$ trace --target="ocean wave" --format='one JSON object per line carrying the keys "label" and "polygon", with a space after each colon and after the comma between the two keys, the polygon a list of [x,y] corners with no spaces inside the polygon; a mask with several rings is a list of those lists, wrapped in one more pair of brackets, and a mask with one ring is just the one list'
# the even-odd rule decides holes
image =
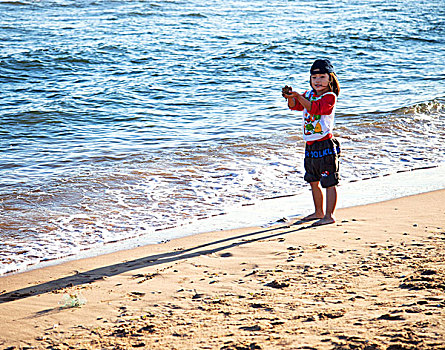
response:
{"label": "ocean wave", "polygon": [[188,13],[180,15],[183,17],[200,18],[207,18],[207,16],[203,14],[199,13]]}
{"label": "ocean wave", "polygon": [[433,99],[425,101],[412,104],[412,105],[400,107],[387,111],[382,111],[378,110],[370,112],[362,113],[348,113],[344,111],[337,112],[338,117],[343,118],[350,118],[354,119],[359,118],[364,118],[377,119],[381,116],[385,116],[390,114],[399,115],[404,115],[408,114],[415,115],[421,114],[430,115],[434,115],[441,114],[445,113],[445,97],[438,97]]}
{"label": "ocean wave", "polygon": [[7,5],[23,5],[23,6],[32,4],[32,2],[30,1],[23,1],[5,0],[0,0],[0,5],[4,4]]}
{"label": "ocean wave", "polygon": [[393,113],[400,114],[404,114],[417,115],[421,114],[426,115],[445,115],[445,97],[439,97],[434,99],[424,102],[419,103],[409,106],[394,110]]}

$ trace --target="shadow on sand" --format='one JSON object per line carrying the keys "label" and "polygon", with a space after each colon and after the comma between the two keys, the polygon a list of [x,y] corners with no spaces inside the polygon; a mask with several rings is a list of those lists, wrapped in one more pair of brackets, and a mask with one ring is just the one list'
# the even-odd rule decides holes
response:
{"label": "shadow on sand", "polygon": [[292,225],[301,224],[304,222],[300,221],[290,225],[283,225],[263,230],[252,232],[207,243],[194,247],[145,257],[94,269],[61,278],[36,285],[0,294],[0,304],[46,293],[65,288],[91,283],[109,277],[150,266],[166,264],[195,257],[220,252],[235,247],[261,240],[274,238],[313,227],[311,226],[304,226],[294,229],[290,229]]}

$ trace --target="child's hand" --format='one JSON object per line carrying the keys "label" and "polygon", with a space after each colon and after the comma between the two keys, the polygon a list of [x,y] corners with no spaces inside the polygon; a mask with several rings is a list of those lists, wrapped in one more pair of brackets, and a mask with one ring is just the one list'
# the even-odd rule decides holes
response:
{"label": "child's hand", "polygon": [[286,86],[282,88],[282,96],[287,99],[288,98],[292,95],[292,87],[286,85]]}

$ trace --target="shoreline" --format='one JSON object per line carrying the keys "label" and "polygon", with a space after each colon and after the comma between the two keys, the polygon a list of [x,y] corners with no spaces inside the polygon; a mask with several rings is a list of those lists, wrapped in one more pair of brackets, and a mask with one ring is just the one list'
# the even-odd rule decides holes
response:
{"label": "shoreline", "polygon": [[[241,204],[232,207],[227,212],[193,221],[170,228],[156,230],[147,234],[116,241],[104,243],[88,248],[84,248],[69,256],[54,258],[1,274],[0,279],[12,275],[78,260],[154,244],[163,244],[168,241],[180,238],[214,231],[235,230],[255,226],[268,227],[282,222],[283,218],[291,220],[296,217],[308,215],[312,209],[312,201],[310,190],[306,189],[298,193],[260,199],[254,202]],[[339,209],[375,203],[436,190],[445,189],[445,179],[442,175],[445,171],[445,165],[437,165],[411,169],[340,183],[337,208]]]}
{"label": "shoreline", "polygon": [[[443,286],[445,249],[445,189],[372,204],[338,209],[336,224],[313,228],[310,224],[278,225],[212,232],[179,238],[166,242],[64,263],[0,278],[0,321],[4,326],[0,331],[0,346],[67,349],[71,346],[92,349],[126,349],[134,347],[164,349],[281,349],[310,347],[318,349],[331,349],[336,346],[355,346],[360,349],[386,349],[391,345],[400,345],[400,349],[440,349],[445,343],[445,290]],[[71,308],[61,307],[66,294],[76,296],[86,304]]]}

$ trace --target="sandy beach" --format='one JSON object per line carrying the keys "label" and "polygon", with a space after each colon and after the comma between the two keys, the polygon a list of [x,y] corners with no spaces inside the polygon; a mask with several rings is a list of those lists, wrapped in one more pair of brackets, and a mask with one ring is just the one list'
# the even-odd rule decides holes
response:
{"label": "sandy beach", "polygon": [[332,349],[445,349],[445,189],[375,204],[337,210],[337,224],[312,228],[310,223],[286,222],[267,228],[256,227],[195,235],[167,242],[71,262],[0,278],[0,349],[7,349]]}

